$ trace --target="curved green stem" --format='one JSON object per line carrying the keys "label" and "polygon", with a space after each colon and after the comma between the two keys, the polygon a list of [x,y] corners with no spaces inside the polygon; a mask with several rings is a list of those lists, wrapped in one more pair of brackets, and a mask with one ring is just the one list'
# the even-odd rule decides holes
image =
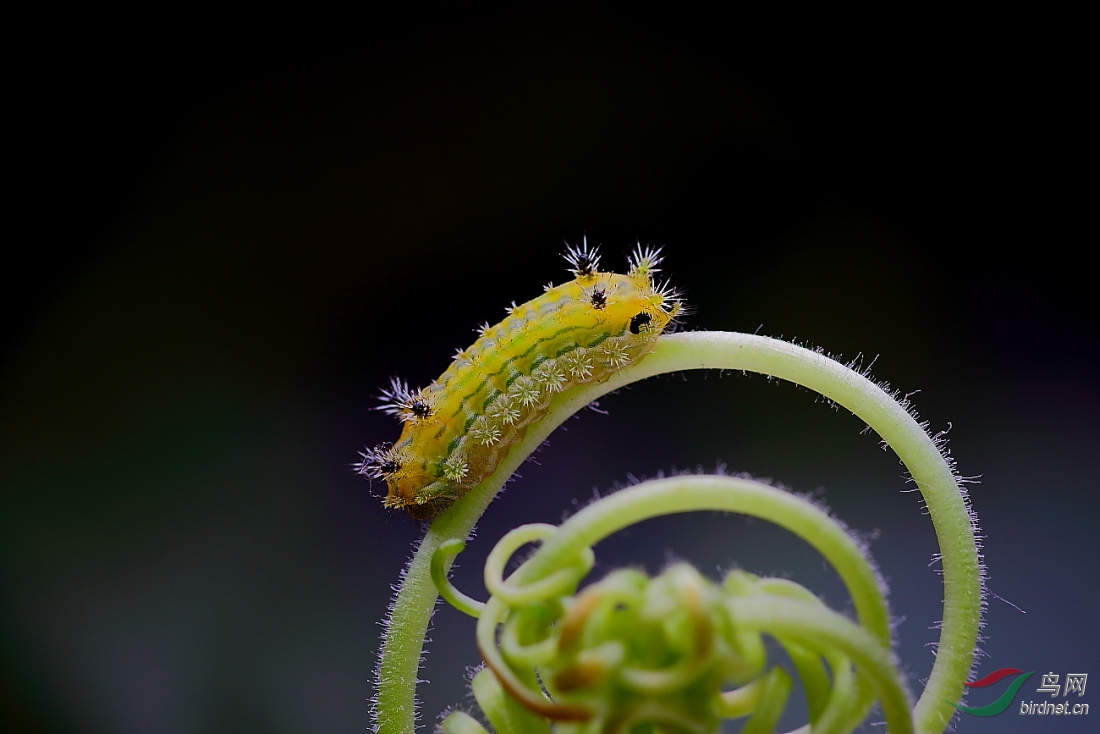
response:
{"label": "curved green stem", "polygon": [[931,438],[904,407],[868,378],[817,352],[769,337],[721,332],[696,332],[662,336],[651,354],[613,375],[605,383],[584,386],[556,398],[545,418],[533,426],[490,477],[432,523],[409,566],[393,605],[377,671],[376,729],[379,734],[411,734],[415,721],[415,682],[424,637],[437,595],[430,573],[432,555],[444,540],[465,539],[495,494],[526,458],[568,417],[592,401],[627,384],[658,374],[691,369],[721,369],[751,371],[777,377],[808,387],[850,410],[877,432],[902,460],[922,493],[934,525],[942,555],[944,606],[938,653],[927,685],[912,715],[916,732],[942,732],[955,710],[947,701],[959,700],[972,660],[981,614],[981,570],[968,505],[952,471]]}
{"label": "curved green stem", "polygon": [[476,619],[484,610],[485,604],[459,591],[451,582],[448,576],[448,567],[453,564],[453,559],[465,549],[465,540],[452,539],[441,543],[431,562],[431,574],[433,582],[440,594],[451,606]]}
{"label": "curved green stem", "polygon": [[[847,588],[860,622],[880,650],[889,651],[891,647],[889,613],[874,571],[856,543],[826,512],[809,502],[789,493],[752,480],[724,476],[690,475],[646,482],[605,497],[566,520],[510,578],[515,584],[529,584],[557,572],[572,559],[610,535],[647,519],[665,515],[704,510],[726,511],[758,517],[789,530],[812,545],[836,570]],[[856,690],[843,718],[854,726],[865,716],[878,690],[863,686]],[[496,628],[491,619],[478,626],[479,645],[486,650],[490,639],[486,631]],[[779,586],[782,582],[774,581],[770,585]]]}
{"label": "curved green stem", "polygon": [[899,684],[900,678],[890,657],[889,648],[881,645],[863,629],[841,615],[817,604],[761,596],[754,598],[727,601],[727,606],[739,624],[791,639],[806,647],[824,653],[837,649],[853,660],[861,671],[861,676],[868,680],[881,706],[891,734],[910,734],[913,730],[908,700],[904,690]]}
{"label": "curved green stem", "polygon": [[874,573],[855,541],[820,508],[785,491],[748,479],[707,475],[690,475],[650,481],[609,495],[566,520],[560,527],[516,573],[514,583],[528,583],[543,578],[601,540],[627,527],[658,516],[704,510],[733,512],[761,518],[787,529],[807,541],[832,564],[847,587],[860,621],[883,646],[890,647],[889,614]]}
{"label": "curved green stem", "polygon": [[[543,525],[523,526],[512,531],[520,541],[537,535],[547,539],[508,581],[525,590],[543,587],[544,582],[578,565],[570,562],[605,538],[652,517],[707,510],[737,513],[761,518],[786,529],[810,543],[835,569],[844,582],[862,626],[867,629],[872,645],[889,657],[890,645],[890,616],[875,573],[853,538],[818,506],[767,484],[731,476],[689,475],[646,482],[604,497],[568,519],[551,534]],[[486,608],[496,613],[483,616],[477,625],[477,643],[490,667],[507,677],[507,667],[492,643],[503,607],[498,600],[489,602]],[[851,729],[863,720],[881,687],[863,685],[847,703],[837,725]],[[796,585],[772,579],[759,587],[796,598],[811,593]],[[518,543],[507,544],[502,539],[493,554],[504,545],[498,565],[502,567]],[[811,601],[824,613],[828,611],[815,598]],[[585,572],[592,567],[591,560],[580,568]],[[521,689],[521,683],[515,682],[511,688]]]}

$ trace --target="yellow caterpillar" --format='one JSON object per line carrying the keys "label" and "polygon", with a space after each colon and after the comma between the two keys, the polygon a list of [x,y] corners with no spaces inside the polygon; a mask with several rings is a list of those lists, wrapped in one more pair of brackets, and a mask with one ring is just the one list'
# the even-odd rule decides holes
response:
{"label": "yellow caterpillar", "polygon": [[544,295],[508,310],[508,316],[496,326],[483,325],[473,346],[459,352],[447,370],[435,381],[423,389],[410,389],[404,381],[393,378],[379,409],[405,422],[399,441],[366,450],[354,469],[370,479],[384,479],[388,490],[384,506],[404,508],[416,519],[427,519],[445,509],[491,474],[530,425],[544,416],[552,397],[580,385],[602,381],[651,350],[658,336],[671,326],[683,307],[677,290],[654,280],[661,251],[638,246],[629,259],[627,275],[598,271],[599,251],[584,244],[568,248],[565,255],[575,279],[558,286],[548,286]]}

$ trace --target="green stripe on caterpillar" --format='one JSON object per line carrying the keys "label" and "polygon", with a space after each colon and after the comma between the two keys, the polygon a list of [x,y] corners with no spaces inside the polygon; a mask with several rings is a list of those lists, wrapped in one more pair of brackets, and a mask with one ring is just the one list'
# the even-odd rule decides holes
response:
{"label": "green stripe on caterpillar", "polygon": [[601,382],[650,351],[683,310],[680,294],[671,285],[656,282],[661,249],[635,247],[626,275],[599,271],[599,252],[585,241],[580,247],[568,247],[565,256],[574,279],[559,286],[548,285],[541,296],[508,310],[508,316],[496,326],[483,325],[474,344],[458,352],[448,370],[426,388],[414,389],[395,377],[383,392],[380,409],[405,423],[397,443],[380,445],[362,452],[355,471],[369,478],[386,481],[385,507],[406,509],[415,519],[427,519],[444,510],[491,474],[532,424],[544,416],[552,396],[585,384]]}

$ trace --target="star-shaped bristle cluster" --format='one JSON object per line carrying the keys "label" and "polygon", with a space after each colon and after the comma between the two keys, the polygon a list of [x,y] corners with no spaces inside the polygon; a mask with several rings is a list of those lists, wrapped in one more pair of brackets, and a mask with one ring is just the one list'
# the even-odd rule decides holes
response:
{"label": "star-shaped bristle cluster", "polygon": [[380,404],[377,409],[389,415],[397,416],[403,422],[423,420],[433,415],[432,405],[421,389],[410,389],[408,383],[398,377],[391,377],[390,386],[380,391]]}

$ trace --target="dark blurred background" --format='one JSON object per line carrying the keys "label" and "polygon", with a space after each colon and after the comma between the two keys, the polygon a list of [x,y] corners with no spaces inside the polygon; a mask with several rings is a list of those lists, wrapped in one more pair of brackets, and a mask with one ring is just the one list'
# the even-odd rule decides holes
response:
{"label": "dark blurred background", "polygon": [[[1096,580],[1100,394],[1091,253],[1096,247],[1086,133],[1084,48],[1030,20],[814,18],[474,9],[461,4],[350,19],[317,16],[226,26],[184,18],[161,22],[150,36],[75,31],[47,39],[13,74],[12,197],[0,360],[0,729],[36,732],[358,732],[367,728],[380,618],[421,527],[389,511],[350,466],[363,446],[395,438],[399,426],[371,408],[392,373],[426,385],[483,322],[565,278],[562,241],[602,243],[605,265],[619,270],[635,242],[666,247],[668,274],[696,309],[685,328],[749,331],[797,339],[873,365],[875,376],[908,393],[934,431],[947,430],[982,524],[992,592],[1024,610],[991,597],[981,673],[1004,667],[1100,675]],[[480,560],[503,531],[522,521],[558,521],[594,494],[636,477],[721,464],[816,494],[867,539],[890,584],[901,658],[916,693],[931,667],[941,595],[932,529],[898,464],[857,421],[796,388],[755,377],[698,373],[652,380],[608,397],[560,430],[489,510],[454,575],[459,587],[481,596]],[[739,517],[698,515],[647,524],[597,547],[599,571],[635,563],[657,572],[671,559],[687,558],[715,577],[731,566],[798,579],[844,610],[848,599],[816,553],[786,533]],[[477,663],[470,620],[448,608],[436,614],[421,685],[425,725],[464,695],[464,667]],[[959,731],[1086,732],[1090,719],[1021,717],[1012,709],[993,719],[962,718]]]}

